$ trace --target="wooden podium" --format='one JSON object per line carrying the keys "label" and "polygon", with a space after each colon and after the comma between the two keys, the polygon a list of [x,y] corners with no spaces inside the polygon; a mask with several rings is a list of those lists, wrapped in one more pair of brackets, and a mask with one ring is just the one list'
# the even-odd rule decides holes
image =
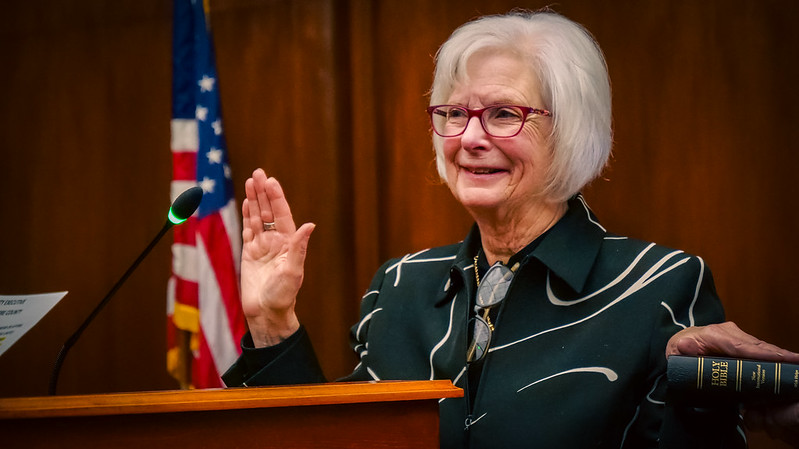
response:
{"label": "wooden podium", "polygon": [[463,391],[446,381],[392,381],[226,389],[15,398],[0,398],[0,441],[3,448],[134,448],[138,449],[181,448],[439,448],[438,399],[463,396]]}

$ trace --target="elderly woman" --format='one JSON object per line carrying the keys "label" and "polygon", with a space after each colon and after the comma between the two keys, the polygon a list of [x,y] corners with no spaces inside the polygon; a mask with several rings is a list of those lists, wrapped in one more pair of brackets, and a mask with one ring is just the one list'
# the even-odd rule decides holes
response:
{"label": "elderly woman", "polygon": [[[723,321],[723,312],[709,271],[701,259],[682,252],[612,234],[602,227],[578,191],[600,174],[609,156],[611,141],[611,97],[606,67],[601,51],[588,32],[579,25],[555,13],[544,11],[483,17],[460,27],[439,50],[429,109],[438,171],[454,196],[474,218],[475,225],[462,242],[418,252],[387,262],[379,269],[362,300],[361,320],[351,328],[350,340],[360,362],[345,380],[448,379],[466,391],[463,398],[443,400],[440,405],[442,447],[506,448],[517,447],[701,447],[733,447],[744,442],[736,428],[736,409],[696,410],[666,403],[665,350],[669,337],[685,327]],[[296,227],[279,183],[257,169],[247,182],[243,213],[242,302],[251,333],[242,340],[243,356],[223,377],[229,386],[325,381],[308,339],[293,310],[303,276],[303,263],[313,224]]]}

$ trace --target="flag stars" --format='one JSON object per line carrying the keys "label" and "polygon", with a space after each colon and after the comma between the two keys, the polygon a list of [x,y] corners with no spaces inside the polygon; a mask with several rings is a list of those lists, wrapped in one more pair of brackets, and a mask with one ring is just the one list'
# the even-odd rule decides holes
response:
{"label": "flag stars", "polygon": [[222,134],[222,126],[221,119],[216,119],[211,125],[214,131],[214,134],[218,136]]}
{"label": "flag stars", "polygon": [[209,112],[208,108],[204,107],[198,105],[196,108],[195,113],[196,118],[201,121],[205,121]]}
{"label": "flag stars", "polygon": [[199,181],[199,185],[203,190],[203,192],[208,193],[213,193],[213,192],[215,188],[216,181],[206,176],[200,183]]}
{"label": "flag stars", "polygon": [[199,87],[200,85],[201,91],[202,92],[209,92],[213,89],[215,81],[215,78],[207,76],[208,75],[203,75],[203,76],[198,82]]}
{"label": "flag stars", "polygon": [[213,147],[206,153],[209,164],[218,164],[222,162],[223,153],[222,150]]}

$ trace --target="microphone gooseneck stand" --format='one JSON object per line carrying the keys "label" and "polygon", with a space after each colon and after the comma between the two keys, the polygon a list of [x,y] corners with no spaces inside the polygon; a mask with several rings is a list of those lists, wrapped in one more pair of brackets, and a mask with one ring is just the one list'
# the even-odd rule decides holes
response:
{"label": "microphone gooseneck stand", "polygon": [[83,332],[110,300],[117,291],[160,240],[163,236],[173,225],[181,223],[194,213],[201,201],[203,190],[199,187],[192,187],[181,194],[173,203],[170,209],[167,222],[150,243],[99,303],[75,333],[68,338],[62,347],[56,359],[49,383],[49,395],[55,395],[61,367],[68,352],[77,341]]}

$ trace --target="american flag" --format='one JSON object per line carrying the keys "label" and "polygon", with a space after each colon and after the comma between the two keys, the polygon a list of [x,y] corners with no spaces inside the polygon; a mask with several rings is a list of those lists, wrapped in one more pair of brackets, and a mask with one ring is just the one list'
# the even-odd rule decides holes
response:
{"label": "american flag", "polygon": [[203,199],[197,212],[183,225],[174,229],[172,276],[168,283],[167,306],[168,323],[167,336],[167,368],[184,388],[213,388],[223,386],[220,376],[240,354],[239,342],[246,329],[240,305],[239,278],[239,261],[241,249],[241,232],[223,131],[213,45],[202,0],[174,0],[173,57],[173,115],[171,123],[171,149],[173,157],[173,179],[171,185],[171,195],[173,199],[188,187],[199,185],[204,190]]}

